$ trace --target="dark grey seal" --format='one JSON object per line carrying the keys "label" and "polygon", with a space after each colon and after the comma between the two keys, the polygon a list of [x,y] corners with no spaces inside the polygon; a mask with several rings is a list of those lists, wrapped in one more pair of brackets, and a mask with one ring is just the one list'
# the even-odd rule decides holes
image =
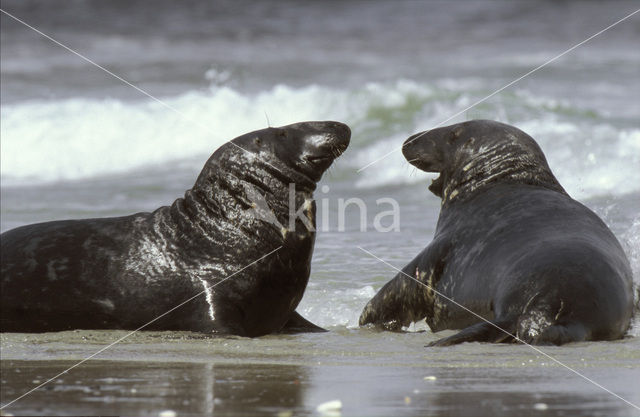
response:
{"label": "dark grey seal", "polygon": [[[342,123],[328,121],[300,123],[252,132],[236,138],[222,146],[207,161],[194,186],[172,204],[148,213],[139,213],[124,217],[57,221],[19,227],[1,234],[1,330],[15,332],[40,332],[73,329],[137,329],[199,293],[205,293],[145,327],[154,330],[184,330],[230,334],[253,337],[280,331],[305,331],[322,330],[294,312],[307,286],[315,237],[315,206],[313,192],[323,173],[348,146],[351,130]],[[241,269],[271,252],[273,253],[247,268]]]}
{"label": "dark grey seal", "polygon": [[[540,148],[532,138],[515,127],[492,121],[477,120],[440,128],[412,136],[402,146],[407,161],[424,171],[441,173],[428,188],[443,200],[433,241],[403,269],[404,273],[426,284],[428,288],[400,273],[385,285],[366,306],[359,320],[361,325],[372,323],[395,330],[424,318],[433,332],[448,329],[464,329],[458,333],[431,344],[441,346],[473,341],[494,342],[514,342],[514,336],[529,344],[558,344],[586,340],[609,340],[622,338],[629,326],[633,308],[632,275],[629,263],[617,239],[596,214],[569,196],[554,177]],[[446,299],[442,294],[483,317],[484,321]]]}

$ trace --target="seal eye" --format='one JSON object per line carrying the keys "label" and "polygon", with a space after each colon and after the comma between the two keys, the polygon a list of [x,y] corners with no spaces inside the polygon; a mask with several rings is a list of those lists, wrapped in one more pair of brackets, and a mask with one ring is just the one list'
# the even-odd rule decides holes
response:
{"label": "seal eye", "polygon": [[262,142],[260,138],[259,137],[255,137],[257,138],[254,138],[254,143],[257,145],[261,145]]}
{"label": "seal eye", "polygon": [[447,140],[449,143],[453,143],[455,140],[459,138],[463,131],[464,130],[460,127],[458,127],[450,132],[448,136]]}
{"label": "seal eye", "polygon": [[286,130],[282,130],[279,132],[279,136],[283,137],[287,137],[287,133]]}

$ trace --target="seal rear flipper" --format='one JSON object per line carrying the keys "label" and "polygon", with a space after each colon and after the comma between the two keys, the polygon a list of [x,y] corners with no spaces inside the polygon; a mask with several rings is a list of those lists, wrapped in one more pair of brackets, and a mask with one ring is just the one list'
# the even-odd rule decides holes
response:
{"label": "seal rear flipper", "polygon": [[305,333],[314,332],[327,332],[327,330],[320,327],[314,324],[307,320],[298,313],[294,311],[289,319],[278,333],[285,334]]}
{"label": "seal rear flipper", "polygon": [[513,341],[516,328],[516,320],[510,319],[505,319],[501,320],[496,320],[489,322],[483,322],[472,325],[451,336],[430,343],[425,347],[442,346],[449,346],[466,342],[508,343]]}
{"label": "seal rear flipper", "polygon": [[537,345],[561,345],[567,343],[587,340],[588,333],[583,324],[575,323],[565,325],[557,324],[549,326],[533,337],[522,336],[520,339],[527,343]]}
{"label": "seal rear flipper", "polygon": [[217,336],[229,336],[231,335],[243,337],[255,337],[248,334],[243,327],[236,325],[224,325],[217,321],[207,332]]}

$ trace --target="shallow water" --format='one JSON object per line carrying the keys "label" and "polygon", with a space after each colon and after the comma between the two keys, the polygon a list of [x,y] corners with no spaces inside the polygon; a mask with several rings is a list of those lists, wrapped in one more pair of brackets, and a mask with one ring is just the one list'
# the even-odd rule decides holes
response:
{"label": "shallow water", "polygon": [[[273,415],[290,411],[297,415],[317,415],[316,407],[323,402],[341,399],[344,415],[380,416],[465,415],[509,416],[514,415],[596,415],[621,416],[634,415],[633,410],[623,402],[525,346],[509,345],[466,344],[443,349],[423,348],[425,343],[435,339],[430,333],[379,333],[367,330],[334,328],[330,333],[288,336],[268,336],[257,339],[233,338],[210,338],[188,333],[138,333],[100,355],[98,360],[87,362],[17,403],[10,411],[17,413],[74,414],[158,415],[162,410],[174,410],[180,415]],[[2,398],[12,398],[65,369],[109,343],[123,336],[126,332],[77,331],[43,335],[3,334]],[[632,402],[640,401],[636,383],[640,370],[640,352],[636,337],[611,343],[580,343],[567,347],[543,347],[546,353]]]}
{"label": "shallow water", "polygon": [[[140,94],[6,17],[1,15],[0,229],[4,231],[25,224],[56,219],[119,216],[169,204],[191,186],[205,161],[218,145],[246,131],[305,120],[336,119],[350,124],[353,134],[350,147],[325,176],[317,191],[319,229],[309,285],[298,311],[330,333],[256,338],[208,338],[196,334],[139,332],[3,410],[15,414],[84,414],[157,415],[164,410],[196,415],[317,415],[316,405],[335,399],[343,401],[343,415],[634,415],[638,410],[525,346],[469,344],[441,349],[425,349],[424,344],[451,333],[433,334],[420,323],[399,334],[356,328],[360,310],[395,271],[362,252],[358,245],[400,268],[431,241],[440,203],[426,188],[430,177],[409,167],[398,151],[360,173],[356,170],[398,147],[410,134],[430,128],[459,112],[448,124],[472,118],[490,118],[516,125],[538,140],[556,176],[569,193],[599,214],[619,238],[631,262],[636,284],[640,275],[640,151],[637,16],[627,21],[472,109],[463,109],[636,9],[636,2],[400,2],[255,2],[221,1],[216,3],[155,1],[152,9],[145,2],[52,2],[7,0],[1,6],[158,97],[180,114]],[[128,333],[83,331],[39,335],[3,334],[1,338],[1,400],[3,405]],[[617,342],[585,343],[541,349],[629,401],[640,404],[636,380],[640,380],[640,323],[637,319],[627,338]],[[398,201],[400,232],[378,233],[373,226],[376,215],[390,208],[376,201],[384,197]],[[359,198],[366,203],[366,217],[350,205],[340,230],[340,199]]]}

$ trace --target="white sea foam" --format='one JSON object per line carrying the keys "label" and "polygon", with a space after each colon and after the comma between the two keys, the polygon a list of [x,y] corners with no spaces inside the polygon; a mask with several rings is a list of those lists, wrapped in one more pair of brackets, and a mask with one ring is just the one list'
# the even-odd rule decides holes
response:
{"label": "white sea foam", "polygon": [[351,328],[358,327],[358,321],[360,313],[368,301],[377,293],[372,286],[366,286],[359,288],[345,288],[328,289],[325,284],[318,284],[312,281],[307,288],[305,295],[298,309],[303,315],[317,325],[326,327],[335,326],[343,326]]}
{"label": "white sea foam", "polygon": [[[563,119],[554,110],[544,110],[534,118],[528,119],[510,120],[506,117],[493,117],[493,119],[516,125],[535,139],[544,151],[552,170],[560,182],[574,198],[585,198],[598,195],[621,195],[640,190],[640,129],[618,128],[602,120],[577,122]],[[402,143],[409,135],[400,133],[378,141],[361,149],[349,161],[354,169],[359,169],[389,153],[389,155],[361,172],[365,173],[356,179],[356,186],[365,188],[387,185],[424,182],[429,178],[433,178],[435,174],[427,174],[410,167],[402,155],[400,148]],[[467,96],[461,96],[456,104],[435,106],[436,113],[440,115],[455,114],[455,109],[465,106]],[[415,132],[431,129],[447,117],[431,117],[427,120],[416,123]],[[540,107],[549,106],[549,102],[536,100]],[[446,123],[450,124],[464,120],[462,116]],[[502,113],[499,108],[495,108],[498,116]],[[478,118],[486,118],[481,113]],[[530,104],[527,100],[524,104]]]}
{"label": "white sea foam", "polygon": [[341,93],[313,86],[295,90],[281,85],[267,92],[253,96],[243,95],[228,88],[221,88],[206,92],[194,92],[164,100],[171,109],[155,101],[129,102],[110,100],[71,99],[51,102],[33,102],[3,106],[1,117],[1,170],[3,185],[76,179],[128,171],[132,169],[200,155],[208,155],[226,141],[246,132],[267,127],[267,117],[272,125],[281,125],[299,121],[333,118],[339,119],[343,113]]}
{"label": "white sea foam", "polygon": [[[154,101],[128,102],[79,98],[55,101],[36,101],[3,106],[1,116],[1,173],[3,185],[70,180],[120,173],[153,165],[159,166],[194,157],[205,158],[225,141],[249,131],[266,127],[267,121],[274,126],[305,120],[335,119],[348,123],[353,129],[352,144],[335,171],[342,171],[339,177],[349,177],[356,187],[370,187],[426,181],[428,175],[409,167],[398,148],[411,133],[432,128],[485,95],[482,84],[475,79],[457,80],[442,79],[429,84],[403,80],[392,83],[372,83],[351,90],[312,86],[294,88],[281,85],[257,94],[244,94],[227,87],[214,87],[210,91],[192,92],[164,100],[176,112]],[[516,125],[534,137],[545,151],[552,169],[563,185],[575,198],[606,194],[620,195],[640,189],[640,129],[617,127],[592,109],[572,109],[570,103],[547,99],[523,90],[495,98],[447,122],[449,124],[472,118],[491,118]],[[357,175],[356,170],[383,156],[392,150],[392,154]]]}

